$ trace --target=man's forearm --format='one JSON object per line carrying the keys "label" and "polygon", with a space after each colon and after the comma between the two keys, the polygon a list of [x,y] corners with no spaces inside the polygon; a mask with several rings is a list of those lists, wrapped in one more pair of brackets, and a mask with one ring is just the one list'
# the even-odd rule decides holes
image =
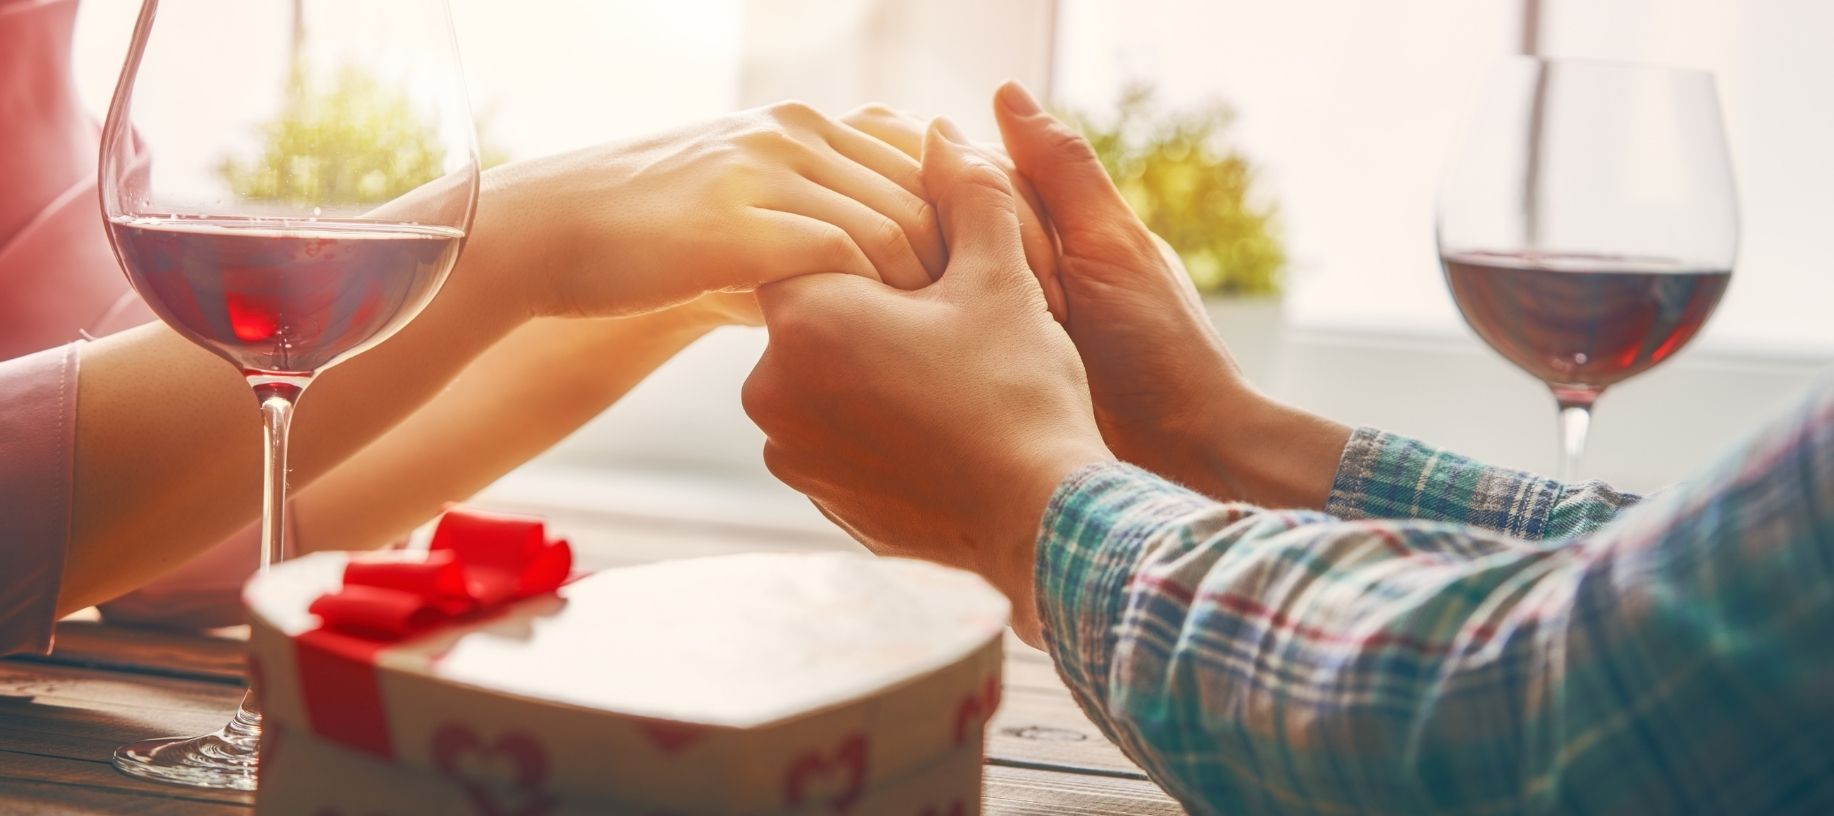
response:
{"label": "man's forearm", "polygon": [[[1834,609],[1829,508],[1834,506],[1834,390],[1703,477],[1652,499],[1638,513],[1553,547],[1447,521],[1362,520],[1213,502],[1136,469],[1109,465],[1081,469],[1053,495],[1037,544],[1036,596],[1050,651],[1085,711],[1144,768],[1197,813],[1322,812],[1482,812],[1795,810],[1834,795],[1821,742],[1834,717],[1823,691],[1834,670],[1818,626]],[[1347,462],[1367,456],[1353,443]]]}
{"label": "man's forearm", "polygon": [[1167,431],[1165,476],[1220,501],[1244,501],[1264,507],[1321,510],[1341,518],[1420,519],[1467,524],[1529,541],[1556,541],[1599,528],[1642,498],[1598,482],[1568,485],[1530,473],[1487,465],[1415,440],[1366,427],[1355,429],[1263,396],[1238,383],[1217,383],[1218,389],[1236,389],[1207,401],[1218,408],[1205,420]]}
{"label": "man's forearm", "polygon": [[1184,470],[1169,475],[1220,501],[1244,501],[1267,507],[1305,509],[1323,509],[1352,429],[1323,417],[1271,400],[1257,393],[1228,395],[1216,401],[1216,412],[1206,417],[1204,423],[1184,435],[1191,440]]}

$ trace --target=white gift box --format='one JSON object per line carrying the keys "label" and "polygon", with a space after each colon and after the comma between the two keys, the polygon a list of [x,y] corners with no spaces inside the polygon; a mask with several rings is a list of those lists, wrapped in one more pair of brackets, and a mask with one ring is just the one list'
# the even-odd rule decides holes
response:
{"label": "white gift box", "polygon": [[541,595],[437,625],[404,638],[372,640],[327,631],[312,602],[343,587],[347,555],[323,552],[282,564],[250,583],[251,659],[267,724],[257,808],[261,813],[349,814],[432,812],[507,814],[892,813],[941,816],[978,813],[984,726],[998,703],[1006,599],[974,575],[921,562],[846,554],[744,555],[669,562],[593,573]]}

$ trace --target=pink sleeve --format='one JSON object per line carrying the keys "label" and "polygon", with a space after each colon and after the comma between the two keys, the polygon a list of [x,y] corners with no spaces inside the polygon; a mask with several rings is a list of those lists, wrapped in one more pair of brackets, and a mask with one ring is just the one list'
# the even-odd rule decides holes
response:
{"label": "pink sleeve", "polygon": [[0,655],[20,651],[48,652],[51,647],[59,590],[71,520],[79,342],[0,362]]}

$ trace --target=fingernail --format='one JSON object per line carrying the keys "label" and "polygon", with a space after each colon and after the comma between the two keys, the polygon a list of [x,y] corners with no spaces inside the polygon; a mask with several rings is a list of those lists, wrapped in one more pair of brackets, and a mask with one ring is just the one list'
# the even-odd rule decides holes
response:
{"label": "fingernail", "polygon": [[968,144],[968,139],[956,124],[948,116],[940,116],[935,119],[935,124],[940,133],[949,140],[958,144]]}
{"label": "fingernail", "polygon": [[1042,112],[1042,107],[1038,101],[1023,84],[1015,80],[1007,82],[1002,88],[1001,98],[1003,103],[1010,111],[1023,116],[1030,116]]}

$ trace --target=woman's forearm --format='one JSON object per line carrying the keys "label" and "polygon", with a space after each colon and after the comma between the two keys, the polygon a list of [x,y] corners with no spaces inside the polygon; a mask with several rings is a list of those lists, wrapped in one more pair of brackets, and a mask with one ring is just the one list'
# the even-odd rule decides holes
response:
{"label": "woman's forearm", "polygon": [[[156,323],[96,341],[85,347],[79,376],[72,522],[58,607],[64,613],[116,596],[173,567],[251,522],[258,515],[262,448],[259,415],[252,392],[232,366]],[[432,398],[468,363],[526,320],[527,312],[497,285],[511,238],[493,231],[508,220],[494,209],[515,206],[507,196],[481,203],[470,246],[436,300],[396,336],[326,373],[304,394],[292,434],[291,485],[306,486]]]}
{"label": "woman's forearm", "polygon": [[296,499],[301,543],[308,549],[376,548],[396,540],[437,513],[445,502],[464,499],[557,442],[612,404],[660,365],[710,330],[717,320],[689,306],[638,317],[594,320],[540,319],[519,328],[484,353],[440,394],[383,436],[321,478]]}
{"label": "woman's forearm", "polygon": [[[324,374],[304,397],[294,427],[291,484],[303,489],[422,407],[472,361],[533,316],[634,316],[689,303],[709,292],[747,291],[761,284],[810,273],[843,272],[913,287],[928,282],[942,245],[932,214],[922,202],[915,160],[805,106],[785,104],[729,116],[640,141],[605,146],[499,167],[483,177],[474,227],[457,270],[434,303],[396,337]],[[253,521],[259,501],[261,444],[254,398],[229,366],[158,325],[97,341],[86,350],[79,382],[74,509],[58,607],[73,610],[131,589]],[[886,223],[897,225],[906,240],[883,241]],[[465,478],[508,468],[497,458]]]}

